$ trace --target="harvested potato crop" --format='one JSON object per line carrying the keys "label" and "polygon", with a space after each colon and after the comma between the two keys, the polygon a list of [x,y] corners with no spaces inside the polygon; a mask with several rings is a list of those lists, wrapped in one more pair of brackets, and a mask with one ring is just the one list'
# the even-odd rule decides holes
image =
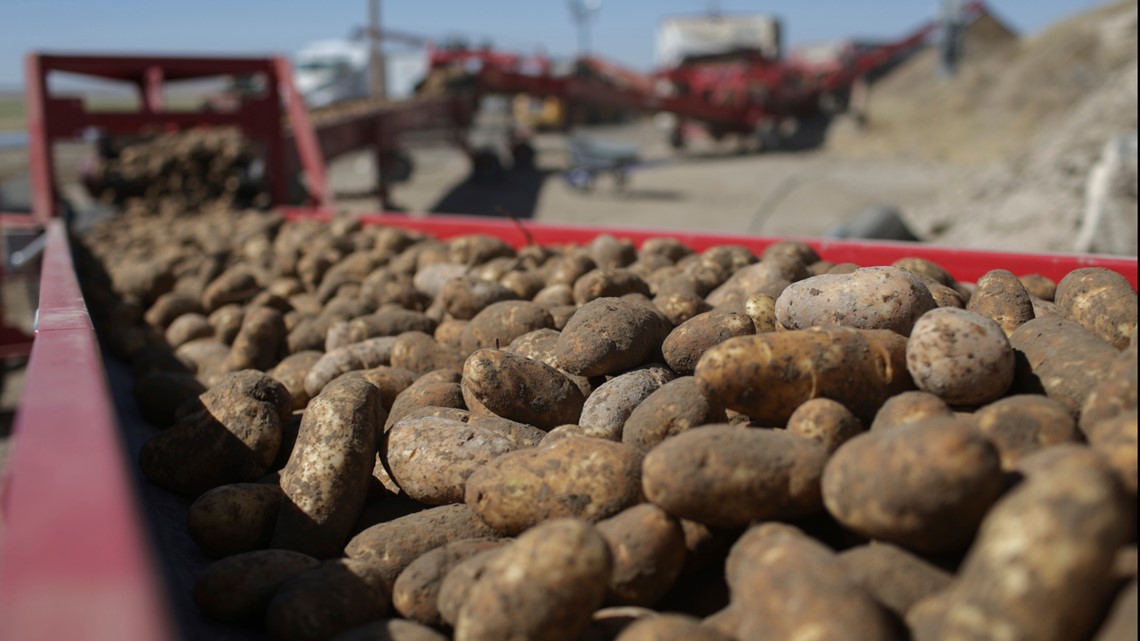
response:
{"label": "harvested potato crop", "polygon": [[610,440],[622,440],[624,425],[636,407],[653,393],[675,378],[674,373],[665,367],[657,365],[648,365],[614,377],[594,390],[585,401],[579,418],[569,423],[576,423],[589,430],[590,434]]}
{"label": "harvested potato crop", "polygon": [[651,307],[617,298],[598,298],[584,305],[572,316],[560,334],[555,356],[560,367],[571,373],[586,376],[596,376],[616,373],[641,365],[659,355],[661,344],[673,327],[664,316]]}
{"label": "harvested potato crop", "polygon": [[1102,268],[1085,268],[1072,271],[1057,284],[1055,300],[1062,316],[1077,322],[1120,350],[1126,349],[1136,332],[1137,322],[1137,295],[1126,278],[1117,272]]}
{"label": "harvested potato crop", "polygon": [[200,314],[204,312],[200,297],[187,292],[172,291],[160,295],[146,312],[144,318],[147,323],[158,328],[166,328],[177,318],[186,314]]}
{"label": "harvested potato crop", "polygon": [[520,336],[539,329],[556,327],[551,312],[530,301],[502,301],[488,306],[474,316],[464,329],[461,336],[461,350],[465,355],[484,348],[504,348]]}
{"label": "harvested potato crop", "polygon": [[151,438],[142,447],[138,460],[145,476],[168,490],[192,496],[226,483],[255,481],[267,472],[280,447],[282,425],[290,416],[292,401],[286,389],[279,383],[261,372],[246,370],[227,375],[216,385],[200,396],[194,405],[184,408],[174,425]]}
{"label": "harvested potato crop", "polygon": [[[326,341],[325,351],[331,351],[341,346],[366,340],[371,338],[387,336],[398,336],[407,332],[420,332],[431,334],[437,329],[437,322],[422,312],[394,307],[388,307],[373,313],[346,321],[330,328]],[[334,330],[342,326],[340,340],[334,340]]]}
{"label": "harvested potato crop", "polygon": [[469,408],[481,407],[496,415],[545,429],[578,421],[585,400],[579,387],[559,371],[540,361],[499,349],[482,349],[469,356],[463,367],[462,394]]}
{"label": "harvested potato crop", "polygon": [[779,332],[732,338],[708,350],[698,363],[694,374],[704,393],[725,407],[745,414],[766,425],[783,425],[799,405],[813,398],[830,398],[843,404],[862,420],[869,422],[881,405],[892,396],[912,388],[913,384],[905,364],[906,338],[887,330],[859,330],[835,327]]}
{"label": "harvested potato crop", "polygon": [[1048,302],[1055,302],[1055,297],[1057,284],[1053,280],[1039,274],[1027,274],[1019,277],[1019,281],[1029,294],[1033,298]]}
{"label": "harvested potato crop", "polygon": [[1076,416],[1087,398],[1098,385],[1110,379],[1114,370],[1113,363],[1119,354],[1114,347],[1074,321],[1052,317],[1032,320],[1022,325],[1010,335],[1010,344],[1024,355],[1024,360],[1019,360],[1014,387],[1015,391],[1029,393],[1044,393],[1051,398],[1062,403]]}
{"label": "harvested potato crop", "polygon": [[787,431],[817,441],[831,454],[838,449],[841,445],[864,431],[863,423],[840,403],[830,399],[819,398],[808,401],[799,406],[789,419],[787,425]]}
{"label": "harvested potato crop", "polygon": [[954,412],[942,398],[928,392],[920,391],[909,391],[890,397],[875,414],[870,430],[879,431],[890,429],[936,417],[954,417]]}
{"label": "harvested potato crop", "polygon": [[1005,481],[996,449],[967,419],[937,418],[888,430],[866,433],[849,441],[837,451],[827,464],[822,477],[823,499],[829,512],[845,527],[871,538],[891,542],[922,552],[951,551],[967,544],[989,508],[1004,490]]}
{"label": "harvested potato crop", "polygon": [[946,287],[952,287],[956,282],[955,278],[941,266],[934,262],[923,258],[915,257],[907,257],[896,260],[892,265],[895,267],[901,268],[918,275],[924,276]]}
{"label": "harvested potato crop", "polygon": [[471,320],[481,311],[493,303],[520,298],[513,290],[498,282],[474,276],[465,276],[452,279],[445,283],[439,294],[439,299],[450,316],[462,320]]}
{"label": "harvested potato crop", "polygon": [[452,408],[466,411],[458,373],[448,369],[431,372],[422,376],[406,389],[399,393],[393,401],[384,428],[386,432],[393,425],[418,409],[428,407]]}
{"label": "harvested potato crop", "polygon": [[282,316],[278,310],[267,307],[256,307],[246,313],[241,326],[233,341],[230,354],[224,366],[229,371],[236,371],[246,369],[268,370],[277,362],[281,344],[285,341],[287,334]]}
{"label": "harvested potato crop", "polygon": [[255,296],[261,289],[254,273],[247,267],[243,265],[234,265],[209,283],[203,294],[202,307],[207,312],[213,312],[225,305],[232,304],[241,304]]}
{"label": "harvested potato crop", "polygon": [[499,533],[490,528],[464,504],[435,507],[386,521],[367,528],[352,538],[345,549],[345,555],[369,567],[369,572],[378,576],[382,584],[390,591],[400,573],[410,564],[425,553],[453,541],[477,538],[499,538]]}
{"label": "harvested potato crop", "polygon": [[643,618],[631,624],[616,637],[615,641],[731,641],[732,637],[726,635],[713,628],[704,625],[698,620],[688,616],[676,614],[664,614],[658,616]]}
{"label": "harvested potato crop", "polygon": [[711,311],[711,307],[704,298],[692,292],[667,292],[665,293],[657,293],[653,299],[653,304],[675,327],[700,314]]}
{"label": "harvested potato crop", "polygon": [[755,334],[756,328],[752,319],[744,314],[725,310],[717,310],[701,314],[690,319],[675,328],[666,338],[662,346],[662,353],[665,360],[676,373],[682,375],[692,374],[701,356],[710,348],[732,337]]}
{"label": "harvested potato crop", "polygon": [[421,375],[434,370],[449,369],[457,372],[461,371],[466,352],[437,342],[432,336],[422,332],[407,332],[395,338],[393,343],[389,362],[392,366],[406,369]]}
{"label": "harvested potato crop", "polygon": [[1014,395],[989,404],[973,413],[972,419],[977,428],[990,439],[1001,455],[1003,469],[1012,470],[1017,468],[1022,458],[1036,451],[1064,443],[1079,442],[1080,436],[1073,418],[1068,409],[1056,401],[1040,395]]}
{"label": "harvested potato crop", "polygon": [[814,276],[790,285],[776,300],[776,316],[780,324],[788,329],[806,329],[813,326],[838,325],[861,329],[884,329],[908,336],[914,324],[923,315],[937,306],[926,286],[917,277],[905,270],[894,267],[869,267],[847,274]]}
{"label": "harvested potato crop", "polygon": [[202,616],[211,620],[226,622],[255,621],[261,617],[274,594],[282,584],[298,574],[316,567],[321,563],[312,557],[301,553],[287,550],[258,550],[229,556],[210,565],[198,578],[194,586],[194,600]]}
{"label": "harvested potato crop", "polygon": [[826,450],[816,442],[784,431],[723,425],[710,425],[686,431],[662,442],[646,455],[642,465],[642,485],[646,498],[673,516],[693,520],[713,527],[741,527],[755,520],[793,518],[812,514],[821,510],[820,481],[827,455]]}
{"label": "harvested potato crop", "polygon": [[572,288],[572,293],[575,304],[580,305],[599,298],[610,297],[621,297],[627,294],[638,293],[649,296],[651,292],[648,284],[635,273],[627,269],[617,268],[599,268],[584,274],[575,281]]}
{"label": "harvested potato crop", "polygon": [[574,517],[595,521],[609,517],[641,500],[640,458],[635,451],[619,443],[586,437],[561,439],[534,448],[524,449],[502,455],[476,471],[467,480],[466,503],[487,525],[504,534],[516,534],[546,520],[563,517]]}
{"label": "harvested potato crop", "polygon": [[187,513],[187,529],[192,539],[207,556],[218,558],[268,547],[276,524],[283,493],[278,485],[265,483],[236,483],[217,487],[202,494],[190,506]]}
{"label": "harvested potato crop", "polygon": [[311,350],[307,350],[289,355],[267,372],[269,376],[282,383],[291,396],[293,410],[303,409],[311,398],[304,386],[305,379],[309,371],[323,356],[322,352]]}
{"label": "harvested potato crop", "polygon": [[135,379],[132,391],[135,401],[143,417],[159,427],[168,427],[174,422],[177,410],[186,403],[191,402],[207,389],[194,374],[183,371],[156,371],[144,374]]}
{"label": "harvested potato crop", "polygon": [[369,623],[349,630],[335,637],[332,641],[448,641],[448,637],[429,627],[402,619],[388,619]]}
{"label": "harvested potato crop", "polygon": [[390,364],[400,337],[379,337],[351,344],[326,353],[311,366],[304,379],[305,392],[312,398],[320,394],[326,385],[348,371],[368,369],[377,366]]}
{"label": "harvested potato crop", "polygon": [[458,614],[455,637],[463,641],[498,641],[506,639],[530,639],[536,641],[575,641],[589,626],[591,614],[602,604],[611,572],[612,560],[608,547],[594,527],[583,521],[571,519],[556,519],[529,530],[489,562],[483,575],[471,588]]}
{"label": "harvested potato crop", "polygon": [[838,555],[838,560],[848,575],[866,590],[875,600],[900,618],[904,618],[913,606],[923,599],[944,590],[952,582],[952,575],[922,558],[899,547],[885,542],[875,541],[846,550]]}
{"label": "harvested potato crop", "polygon": [[1012,383],[1015,369],[1015,356],[1008,339],[1000,326],[991,319],[972,312],[953,308],[940,308],[924,314],[915,324],[907,343],[906,353],[908,369],[918,389],[938,395],[951,405],[976,406],[1000,399]]}
{"label": "harvested potato crop", "polygon": [[710,305],[716,308],[732,309],[738,306],[756,293],[760,293],[777,298],[795,281],[811,276],[806,267],[801,262],[784,263],[769,261],[761,261],[735,271],[721,284],[708,294],[707,299]]}
{"label": "harvested potato crop", "polygon": [[1129,537],[1133,527],[1130,511],[1110,473],[1089,449],[1076,445],[1061,445],[1026,458],[1026,479],[1008,493],[986,516],[976,540],[950,587],[915,605],[906,618],[916,641],[952,638],[989,639],[997,631],[1011,641],[1055,641],[1088,638],[1107,605],[1113,585],[1110,571],[1117,548]]}
{"label": "harvested potato crop", "polygon": [[727,422],[725,409],[704,395],[693,376],[684,376],[666,383],[654,391],[634,407],[618,433],[622,442],[641,451],[647,451],[669,437],[699,426]]}
{"label": "harvested potato crop", "polygon": [[464,539],[445,544],[420,556],[401,572],[395,582],[392,595],[395,609],[404,617],[425,625],[439,626],[444,623],[439,611],[437,602],[442,582],[450,570],[464,561],[481,552],[502,547],[506,540],[485,539]]}
{"label": "harvested potato crop", "polygon": [[653,504],[642,503],[597,523],[597,530],[609,546],[613,562],[613,570],[610,577],[607,601],[614,604],[650,606],[661,598],[671,587],[682,571],[686,557],[685,539],[681,523]]}
{"label": "harvested potato crop", "polygon": [[296,444],[289,460],[281,472],[281,487],[285,494],[272,542],[273,547],[303,551],[319,558],[327,558],[340,553],[358,516],[363,508],[386,415],[377,389],[363,380],[347,379],[330,386],[310,402],[303,416]]}
{"label": "harvested potato crop", "polygon": [[[502,547],[479,552],[458,563],[447,572],[440,584],[437,602],[440,617],[449,625],[454,628],[460,611],[473,585],[483,576],[490,561],[503,552]],[[506,539],[505,543],[514,539]]]}
{"label": "harvested potato crop", "polygon": [[265,616],[265,624],[271,638],[282,641],[324,641],[350,629],[384,617],[388,613],[389,591],[366,563],[351,559],[327,560],[314,568],[304,571],[289,578],[272,597]]}
{"label": "harvested potato crop", "polygon": [[1034,318],[1033,306],[1030,296],[1015,275],[1008,271],[999,269],[989,271],[979,279],[966,307],[970,311],[993,319],[1007,335],[1011,335],[1017,328]]}
{"label": "harvested potato crop", "polygon": [[199,313],[187,313],[176,318],[166,329],[164,336],[167,344],[174,348],[196,339],[213,337],[214,331],[206,316]]}
{"label": "harvested potato crop", "polygon": [[382,454],[394,481],[408,496],[422,503],[433,505],[463,502],[466,480],[476,470],[504,453],[537,445],[544,434],[541,430],[521,425],[513,433],[490,423],[476,424],[440,418],[425,417],[414,419],[405,419],[393,425],[387,433],[386,443]]}
{"label": "harvested potato crop", "polygon": [[1133,410],[1099,422],[1089,437],[1092,448],[1099,453],[1115,473],[1125,491],[1134,499],[1137,494],[1138,481],[1137,460],[1137,412]]}
{"label": "harvested potato crop", "polygon": [[808,537],[794,527],[779,523],[768,523],[750,528],[734,545],[726,564],[726,575],[737,614],[735,639],[792,639],[809,638],[821,641],[892,641],[899,638],[885,612],[858,583],[847,574],[842,564],[830,549]]}

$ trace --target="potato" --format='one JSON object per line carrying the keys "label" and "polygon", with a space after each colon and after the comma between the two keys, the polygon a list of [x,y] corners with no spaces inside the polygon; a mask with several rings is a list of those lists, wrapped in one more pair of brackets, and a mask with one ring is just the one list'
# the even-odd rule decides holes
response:
{"label": "potato", "polygon": [[287,550],[259,550],[234,555],[213,563],[205,569],[195,582],[193,596],[199,611],[204,618],[216,621],[230,622],[255,621],[261,617],[274,594],[283,583],[300,573],[316,567],[321,563],[310,556]]}
{"label": "potato", "polygon": [[535,294],[531,300],[536,304],[548,309],[553,307],[568,306],[574,306],[572,288],[569,284],[555,284],[546,286]]}
{"label": "potato", "polygon": [[1010,344],[1025,356],[1019,359],[1014,388],[1017,393],[1042,393],[1063,404],[1076,416],[1086,399],[1098,385],[1111,378],[1113,371],[1112,365],[1118,353],[1111,345],[1073,321],[1060,318],[1043,318],[1026,322],[1010,335]]}
{"label": "potato", "polygon": [[954,551],[968,544],[985,513],[1003,491],[1005,482],[998,453],[991,443],[965,419],[937,418],[888,430],[867,433],[850,440],[838,450],[827,464],[822,477],[823,500],[830,514],[846,527],[864,536],[894,543],[922,552]]}
{"label": "potato", "polygon": [[631,414],[639,404],[664,385],[675,378],[675,374],[665,367],[651,365],[635,369],[614,377],[594,390],[585,401],[579,417],[567,423],[577,423],[588,430],[591,435],[610,440],[623,440],[623,427]]}
{"label": "potato", "polygon": [[211,311],[208,317],[209,322],[214,328],[215,337],[221,342],[227,345],[232,344],[243,323],[246,309],[236,304],[227,304]]}
{"label": "potato", "polygon": [[392,592],[394,608],[404,617],[422,624],[437,627],[444,623],[439,611],[437,602],[442,582],[450,570],[466,560],[481,552],[504,547],[506,540],[483,539],[461,539],[438,547],[420,556],[403,570],[396,579]]}
{"label": "potato", "polygon": [[431,334],[437,330],[437,323],[422,312],[393,307],[388,307],[371,314],[344,321],[343,334],[338,342],[333,340],[333,328],[330,328],[326,341],[325,351],[330,351],[344,345],[384,336],[397,336],[407,332],[420,332]]}
{"label": "potato", "polygon": [[281,472],[281,486],[287,498],[283,503],[272,541],[273,547],[302,551],[322,559],[340,554],[355,521],[363,508],[386,413],[376,388],[364,381],[348,379],[332,385],[311,401],[303,416],[296,444],[288,462]]}
{"label": "potato", "polygon": [[174,348],[196,339],[213,337],[214,330],[205,315],[198,313],[187,313],[176,318],[166,329],[164,336],[167,344]]}
{"label": "potato", "polygon": [[860,585],[881,605],[902,619],[916,603],[945,589],[953,579],[951,574],[902,548],[884,542],[874,541],[847,550],[838,555],[838,561],[849,576]]}
{"label": "potato", "polygon": [[497,548],[479,552],[458,563],[446,573],[440,584],[437,602],[440,617],[449,625],[454,627],[459,618],[459,613],[475,583],[485,574],[488,564],[505,550],[505,545]]}
{"label": "potato", "polygon": [[1057,283],[1050,279],[1039,274],[1034,273],[1020,276],[1019,281],[1031,297],[1048,302],[1053,302],[1055,298]]}
{"label": "potato", "polygon": [[327,384],[348,371],[359,370],[390,364],[399,339],[395,337],[379,337],[341,347],[326,353],[310,368],[304,379],[305,392],[312,398],[320,394]]}
{"label": "potato", "polygon": [[991,319],[972,312],[951,308],[942,308],[928,312],[918,319],[907,342],[906,354],[908,370],[918,388],[937,395],[952,405],[981,405],[1001,398],[1012,383],[1015,369],[1015,359],[1013,350],[1001,327]]}
{"label": "potato", "polygon": [[247,370],[227,375],[216,385],[200,396],[197,402],[184,408],[173,426],[149,439],[142,447],[138,460],[145,476],[160,486],[173,492],[194,496],[212,488],[229,483],[253,481],[265,474],[277,453],[281,440],[281,426],[291,412],[291,397],[281,384],[260,372]]}
{"label": "potato", "polygon": [[207,556],[218,558],[268,547],[276,523],[283,494],[280,487],[275,484],[255,483],[236,483],[217,487],[202,494],[190,506],[187,513],[187,528],[192,539]]}
{"label": "potato", "polygon": [[574,303],[580,306],[595,299],[607,297],[620,297],[632,293],[639,293],[649,297],[651,292],[648,284],[640,277],[630,270],[613,267],[603,267],[591,271],[578,278],[573,285],[572,292]]}
{"label": "potato", "polygon": [[997,633],[1012,641],[1053,641],[1088,638],[1107,605],[1112,590],[1111,568],[1116,549],[1130,536],[1133,526],[1131,514],[1110,473],[1089,449],[1075,445],[1062,445],[1026,457],[1026,479],[1007,494],[986,517],[976,539],[951,586],[917,604],[906,617],[915,641],[942,639],[991,639]]}
{"label": "potato", "polygon": [[417,271],[413,277],[412,282],[417,290],[434,299],[439,297],[445,285],[451,280],[464,277],[467,273],[468,267],[464,264],[449,262],[432,264]]}
{"label": "potato", "polygon": [[653,299],[653,304],[674,326],[679,325],[698,315],[712,310],[711,306],[706,302],[704,298],[693,292],[658,292]]}
{"label": "potato", "polygon": [[665,614],[657,616],[645,618],[635,622],[625,629],[621,634],[616,637],[616,641],[731,641],[732,637],[726,635],[712,628],[702,625],[700,621],[689,616],[676,614]]}
{"label": "potato", "polygon": [[761,293],[751,295],[744,301],[744,310],[746,314],[753,322],[755,333],[762,333],[776,331],[778,323],[776,319],[775,306],[775,300],[772,296]]}
{"label": "potato", "polygon": [[447,637],[436,630],[413,622],[400,619],[388,619],[390,620],[375,621],[349,630],[335,637],[334,641],[447,641]]}
{"label": "potato", "polygon": [[272,638],[284,641],[322,641],[361,625],[384,617],[388,612],[389,592],[366,563],[352,559],[327,560],[314,568],[295,575],[284,583],[270,601],[265,618],[267,631]]}
{"label": "potato", "polygon": [[660,353],[660,345],[672,327],[664,316],[647,306],[617,298],[598,298],[582,306],[570,319],[560,335],[555,354],[558,365],[570,373],[585,376],[596,376],[616,373],[641,365]]}
{"label": "potato", "polygon": [[1029,295],[1015,275],[1008,271],[999,269],[989,271],[978,280],[977,285],[966,306],[967,310],[990,318],[996,322],[1008,336],[1019,327],[1034,318],[1032,303]]}
{"label": "potato", "polygon": [[870,430],[876,432],[894,428],[936,417],[953,417],[954,413],[942,398],[928,392],[920,391],[907,391],[892,397],[885,402],[875,415]]}
{"label": "potato", "polygon": [[1116,599],[1107,619],[1097,633],[1094,641],[1130,641],[1137,638],[1138,628],[1137,615],[1138,589],[1136,580],[1133,580]]}
{"label": "potato", "polygon": [[505,348],[515,339],[534,330],[555,327],[554,319],[549,311],[534,303],[527,301],[502,301],[488,306],[474,316],[464,329],[461,338],[461,350],[465,355],[484,348]]}
{"label": "potato", "polygon": [[1066,407],[1046,397],[1035,395],[1015,395],[997,401],[979,409],[972,416],[975,426],[986,435],[999,451],[1004,469],[1013,470],[1017,468],[1022,458],[1036,451],[1063,443],[1079,442],[1080,438],[1075,422]]}
{"label": "potato", "polygon": [[395,367],[399,367],[421,375],[434,370],[449,369],[461,372],[466,352],[439,343],[430,335],[420,332],[407,332],[397,337],[392,345],[390,364]]}
{"label": "potato", "polygon": [[770,261],[761,261],[739,269],[732,273],[730,277],[707,296],[709,304],[718,308],[728,308],[740,305],[750,296],[760,293],[776,298],[793,282],[809,277],[810,273],[802,262],[785,263]]}
{"label": "potato", "polygon": [[842,641],[853,639],[864,641],[890,641],[898,638],[885,612],[860,585],[850,578],[834,552],[791,526],[778,523],[768,523],[750,528],[734,545],[726,564],[726,574],[732,597],[732,606],[738,614],[735,638],[768,640],[809,638],[819,641]]}
{"label": "potato", "polygon": [[892,265],[896,267],[904,269],[914,274],[924,276],[946,287],[952,287],[956,281],[953,276],[938,264],[926,259],[917,257],[907,257],[896,260]]}
{"label": "potato", "polygon": [[268,375],[282,383],[291,396],[293,409],[303,409],[311,398],[304,386],[305,379],[309,371],[324,356],[321,352],[313,350],[306,350],[289,355],[267,372]]}
{"label": "potato", "polygon": [[453,278],[445,283],[438,297],[449,315],[459,320],[471,320],[481,311],[493,303],[519,299],[518,294],[504,285],[494,281],[475,276]]}
{"label": "potato", "polygon": [[650,606],[659,600],[672,586],[681,572],[686,558],[685,538],[680,522],[652,504],[642,503],[597,523],[597,530],[609,547],[614,562],[606,600],[613,604]]}
{"label": "potato", "polygon": [[341,376],[357,376],[370,383],[380,391],[382,405],[386,407],[391,407],[396,397],[415,382],[417,378],[415,373],[404,368],[381,365],[368,369],[349,372]]}
{"label": "potato", "polygon": [[1062,316],[1079,323],[1120,350],[1126,349],[1136,331],[1137,321],[1137,296],[1131,285],[1123,275],[1105,268],[1083,268],[1072,271],[1057,284],[1055,299]]}
{"label": "potato", "polygon": [[390,590],[400,573],[410,564],[422,555],[436,548],[453,541],[475,538],[500,538],[499,533],[489,527],[465,505],[445,505],[424,510],[374,525],[356,534],[345,548],[346,557],[358,560],[367,565]]}
{"label": "potato", "polygon": [[861,329],[886,329],[907,336],[920,316],[935,308],[936,304],[929,291],[917,277],[905,270],[894,267],[870,267],[857,270],[851,274],[814,276],[793,284],[777,297],[775,310],[778,322],[787,329],[806,329],[813,326],[838,325]]}
{"label": "potato", "polygon": [[[695,379],[691,376],[685,376],[671,381],[658,388],[634,407],[617,434],[622,442],[640,451],[647,451],[667,438],[699,426],[727,422],[725,409],[703,395]],[[604,385],[600,389],[624,377],[619,377]]]}
{"label": "potato", "polygon": [[840,402],[862,420],[869,422],[881,405],[892,396],[912,388],[913,384],[905,365],[905,337],[886,330],[859,330],[835,327],[779,332],[732,338],[708,350],[698,363],[694,374],[704,394],[729,409],[741,412],[766,425],[783,425],[799,405],[813,398],[826,397]]}
{"label": "potato", "polygon": [[1098,424],[1121,414],[1136,410],[1138,405],[1138,382],[1136,353],[1133,349],[1131,353],[1125,352],[1110,365],[1111,371],[1106,380],[1092,387],[1082,404],[1079,417],[1079,427],[1086,437],[1095,432]]}
{"label": "potato", "polygon": [[172,291],[158,296],[151,307],[147,310],[144,316],[145,321],[153,327],[166,329],[177,318],[186,314],[200,314],[204,311],[201,304],[200,298],[186,292]]}
{"label": "potato", "polygon": [[228,304],[240,304],[250,299],[260,291],[260,286],[255,275],[247,266],[239,264],[231,267],[209,283],[203,294],[202,301],[202,307],[206,312],[211,313]]}
{"label": "potato", "polygon": [[489,562],[483,575],[472,587],[458,614],[455,637],[464,641],[499,641],[505,639],[530,639],[536,641],[576,641],[589,625],[591,615],[603,602],[612,566],[612,558],[605,542],[592,525],[576,519],[557,519],[529,530]]}
{"label": "potato", "polygon": [[464,402],[458,373],[448,369],[431,372],[422,376],[398,395],[392,403],[384,428],[386,432],[397,422],[407,417],[417,409],[428,407],[436,407],[451,408],[466,411],[466,406]]}
{"label": "potato", "polygon": [[640,501],[640,459],[633,450],[621,444],[594,438],[566,438],[537,447],[503,454],[473,473],[467,480],[466,503],[487,525],[507,535],[516,534],[546,520],[563,517],[573,517],[596,521],[611,516]]}
{"label": "potato", "polygon": [[564,424],[578,422],[585,400],[579,387],[556,369],[540,361],[499,349],[482,349],[469,356],[463,367],[462,392],[466,404],[473,412],[478,407],[505,418],[532,425],[545,430]]}
{"label": "potato", "polygon": [[787,422],[787,431],[817,441],[830,453],[834,453],[841,445],[864,431],[863,423],[840,403],[827,398],[818,398],[807,401],[799,406]]}
{"label": "potato", "polygon": [[528,300],[533,300],[536,295],[547,286],[540,272],[534,270],[509,271],[499,279],[500,283],[512,291],[517,299]]}
{"label": "potato", "polygon": [[731,311],[718,310],[704,313],[694,317],[676,327],[665,339],[661,349],[664,359],[675,372],[681,375],[692,374],[700,357],[710,348],[732,337],[755,334],[757,330],[751,318],[743,314]]}
{"label": "potato", "polygon": [[1137,460],[1137,412],[1134,410],[1103,421],[1097,425],[1095,431],[1090,434],[1090,444],[1105,460],[1115,473],[1122,486],[1132,499],[1136,498],[1138,483]]}
{"label": "potato", "polygon": [[148,421],[159,427],[168,427],[173,423],[177,409],[187,403],[195,400],[198,396],[206,391],[206,387],[192,373],[173,371],[156,371],[142,375],[135,380],[132,390],[134,399],[142,416]]}
{"label": "potato", "polygon": [[536,428],[518,430],[513,433],[489,424],[474,424],[440,418],[425,417],[414,419],[404,419],[392,426],[388,432],[382,455],[395,482],[408,496],[422,503],[433,505],[463,502],[466,480],[473,472],[504,453],[537,445],[544,433]]}
{"label": "potato", "polygon": [[736,427],[727,425],[710,425],[680,433],[650,450],[642,463],[642,485],[646,498],[673,516],[692,520],[714,527],[741,527],[755,520],[791,518],[813,514],[821,508],[819,484],[827,454],[823,447],[811,440],[782,431]]}

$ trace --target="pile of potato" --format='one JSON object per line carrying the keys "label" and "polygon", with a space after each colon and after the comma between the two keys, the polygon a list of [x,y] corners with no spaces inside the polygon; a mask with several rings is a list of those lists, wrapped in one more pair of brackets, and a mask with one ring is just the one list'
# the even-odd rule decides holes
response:
{"label": "pile of potato", "polygon": [[352,220],[286,222],[275,215],[231,213],[220,217],[121,217],[87,233],[79,259],[88,301],[111,351],[132,363],[138,408],[157,427],[139,457],[146,478],[189,501],[188,532],[213,562],[199,577],[194,593],[203,618],[263,628],[276,640],[808,641],[885,640],[1115,641],[1136,635],[1137,296],[1122,275],[1098,268],[1078,269],[1059,282],[995,269],[970,285],[920,257],[877,267],[830,263],[802,242],[777,242],[758,256],[738,245],[695,252],[670,237],[633,244],[604,234],[586,246],[513,248],[498,238],[474,234],[447,240]]}
{"label": "pile of potato", "polygon": [[196,128],[133,139],[107,139],[100,145],[101,155],[85,172],[84,181],[89,192],[101,202],[129,210],[137,216],[161,212],[173,215],[206,210],[230,210],[236,207],[266,207],[269,201],[263,178],[262,153],[258,146],[244,137],[238,129],[230,127]]}

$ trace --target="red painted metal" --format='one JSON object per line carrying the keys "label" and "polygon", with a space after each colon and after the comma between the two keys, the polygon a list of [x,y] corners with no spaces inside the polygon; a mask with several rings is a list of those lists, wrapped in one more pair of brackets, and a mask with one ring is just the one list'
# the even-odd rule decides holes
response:
{"label": "red painted metal", "polygon": [[63,223],[51,222],[42,272],[39,323],[0,493],[5,526],[0,539],[0,637],[6,641],[31,641],[69,639],[92,641],[163,641],[176,639],[162,596],[163,590],[136,503],[96,338],[76,280]]}
{"label": "red painted metal", "polygon": [[[989,270],[1001,268],[1019,275],[1037,273],[1057,281],[1070,271],[1083,267],[1104,267],[1122,274],[1136,289],[1137,285],[1137,259],[1106,255],[1029,253],[953,248],[917,243],[882,241],[863,241],[714,234],[696,231],[570,225],[465,216],[433,215],[429,217],[411,216],[404,214],[360,214],[361,222],[397,226],[427,233],[442,238],[478,233],[489,234],[503,239],[517,247],[526,244],[527,238],[520,226],[539,244],[589,243],[602,232],[629,239],[638,245],[649,238],[664,236],[675,238],[697,251],[716,245],[732,244],[746,247],[757,254],[773,243],[784,240],[802,240],[816,249],[824,259],[838,263],[851,262],[865,266],[889,264],[904,257],[923,257],[938,263],[963,282],[974,282]],[[332,215],[327,211],[300,209],[284,209],[286,217],[328,219]]]}
{"label": "red painted metal", "polygon": [[[249,138],[264,145],[269,195],[275,205],[288,203],[289,181],[286,170],[290,165],[283,126],[285,112],[297,119],[304,110],[293,86],[289,63],[282,58],[231,58],[152,56],[51,55],[30,53],[25,60],[26,97],[34,214],[44,224],[56,214],[56,194],[51,145],[57,141],[78,138],[90,127],[110,133],[129,134],[204,126],[236,126]],[[222,76],[258,76],[264,79],[264,91],[258,96],[242,96],[232,110],[217,110],[207,103],[197,110],[172,112],[163,109],[162,88],[169,82]],[[47,76],[55,72],[66,72],[128,83],[139,91],[141,108],[133,111],[90,112],[80,99],[50,95]],[[325,207],[329,204],[323,160],[309,151],[297,153],[299,168],[307,173],[309,185],[321,196],[315,201]]]}

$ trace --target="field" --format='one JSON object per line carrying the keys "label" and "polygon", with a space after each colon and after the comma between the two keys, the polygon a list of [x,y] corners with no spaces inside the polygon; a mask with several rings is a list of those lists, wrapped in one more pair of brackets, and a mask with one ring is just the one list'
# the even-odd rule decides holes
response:
{"label": "field", "polygon": [[24,103],[22,95],[14,94],[0,94],[0,132],[22,130],[25,125],[25,112]]}

